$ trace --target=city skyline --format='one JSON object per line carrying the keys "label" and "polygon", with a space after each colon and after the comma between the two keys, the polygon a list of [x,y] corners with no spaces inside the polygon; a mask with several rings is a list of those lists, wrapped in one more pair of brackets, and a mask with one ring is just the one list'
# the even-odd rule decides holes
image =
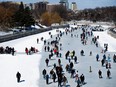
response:
{"label": "city skyline", "polygon": [[[101,7],[112,6],[116,6],[116,0],[68,0],[69,4],[70,5],[71,5],[72,2],[76,2],[77,6],[78,9],[81,10],[88,8],[92,8]],[[47,1],[51,4],[55,4],[60,2],[60,0],[0,0],[1,2],[4,1],[12,1],[19,2],[23,1],[25,3],[34,3],[42,1]],[[69,7],[70,7],[70,6],[69,6]]]}

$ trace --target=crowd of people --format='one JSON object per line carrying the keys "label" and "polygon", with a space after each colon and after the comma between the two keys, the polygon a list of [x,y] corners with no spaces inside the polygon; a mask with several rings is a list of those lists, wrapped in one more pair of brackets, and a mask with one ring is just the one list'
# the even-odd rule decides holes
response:
{"label": "crowd of people", "polygon": [[16,52],[14,48],[15,47],[11,47],[7,46],[5,48],[1,46],[0,49],[0,54],[10,54],[14,55],[15,51]]}
{"label": "crowd of people", "polygon": [[30,55],[34,53],[37,53],[38,51],[39,50],[34,47],[31,47],[29,50],[26,46],[25,51],[25,53],[28,55]]}
{"label": "crowd of people", "polygon": [[[92,30],[88,30],[87,28],[89,27],[86,25],[82,25],[80,30],[82,30],[82,34],[81,32],[80,37],[77,36],[80,36],[76,33],[72,33],[78,30],[80,29],[78,28],[66,28],[65,31],[55,31],[59,33],[55,36],[52,35],[50,31],[49,34],[51,41],[47,40],[42,37],[41,37],[39,41],[39,38],[37,38],[37,45],[40,41],[40,40],[43,41],[44,45],[44,49],[43,49],[45,53],[49,53],[48,57],[46,59],[45,57],[45,62],[46,66],[42,71],[43,78],[46,82],[47,86],[50,82],[49,81],[51,78],[53,81],[53,83],[58,83],[58,87],[62,87],[63,86],[65,87],[68,83],[69,77],[68,79],[65,73],[67,73],[70,77],[70,79],[75,79],[75,83],[78,84],[74,87],[79,87],[86,84],[86,78],[84,73],[81,73],[81,75],[79,75],[79,71],[78,68],[73,67],[75,66],[73,65],[78,64],[78,56],[75,54],[77,54],[75,50],[70,50],[66,51],[63,55],[61,51],[64,50],[63,45],[63,43],[61,43],[61,40],[64,35],[67,36],[71,35],[69,36],[72,38],[80,38],[81,42],[82,45],[85,46],[88,44],[88,39],[91,40],[88,38],[92,38],[91,41],[91,45],[95,44],[96,48],[100,47],[97,45],[99,45],[98,42],[99,36],[93,36],[93,34]],[[100,54],[98,52],[96,55],[96,62],[99,62],[100,60],[101,66],[102,67],[106,66],[105,67],[107,70],[106,75],[107,73],[107,78],[111,78],[111,73],[110,69],[112,68],[111,65],[111,61],[113,58],[113,62],[116,63],[116,57],[115,53],[112,59],[109,53],[107,57],[106,51],[107,53],[108,49],[108,45],[106,45],[105,48],[106,49],[102,51],[104,52],[101,52],[103,56],[101,60],[100,58]],[[0,47],[0,54],[5,54],[3,53],[10,54],[14,55],[15,51],[16,52],[14,48],[13,47],[9,47],[7,46],[6,48],[2,47]],[[34,53],[37,53],[38,51],[39,50],[34,47],[28,48],[26,46],[25,51],[25,53],[28,55],[30,55]],[[49,71],[46,70],[48,69],[45,69],[50,67],[50,60],[51,62],[53,57],[56,57],[57,59],[57,63],[58,64],[54,63],[51,70]],[[98,76],[100,79],[103,78],[103,72],[100,68],[98,71]],[[81,57],[86,56],[85,53],[84,49],[81,49],[80,51],[80,55]],[[17,82],[20,82],[21,75],[18,71],[16,75],[17,78]],[[63,65],[62,60],[64,57],[65,61],[69,61],[65,64],[64,63]],[[91,50],[89,56],[93,56],[92,53],[93,53]],[[64,66],[65,66],[65,68],[61,67]],[[92,72],[91,69],[90,72]]]}
{"label": "crowd of people", "polygon": [[[85,75],[83,74],[79,76],[78,71],[75,67],[74,69],[74,65],[78,63],[78,59],[76,55],[74,54],[76,54],[75,50],[71,51],[69,50],[64,54],[65,56],[65,60],[68,61],[68,64],[65,65],[65,69],[61,66],[65,64],[62,64],[62,58],[60,57],[63,57],[58,55],[64,55],[60,53],[61,48],[62,50],[62,44],[64,43],[60,43],[61,38],[62,40],[63,35],[70,35],[72,39],[73,38],[79,38],[78,35],[79,34],[74,34],[72,33],[76,31],[77,30],[79,29],[77,28],[72,28],[71,30],[67,28],[66,30],[65,28],[65,32],[61,32],[60,30],[59,34],[55,37],[54,35],[54,38],[53,37],[49,31],[49,34],[51,39],[53,39],[55,39],[50,42],[48,40],[48,43],[49,44],[44,44],[44,50],[45,52],[49,52],[49,57],[45,59],[45,62],[48,69],[49,67],[49,63],[54,55],[57,59],[58,57],[58,66],[55,62],[53,66],[53,68],[48,73],[47,69],[43,69],[42,74],[43,74],[43,78],[46,80],[46,84],[49,84],[49,79],[53,79],[53,82],[58,82],[58,87],[64,86],[65,87],[68,82],[68,80],[65,74],[66,73],[67,73],[71,76],[69,77],[73,79],[75,78],[75,83],[76,81],[77,85],[76,87],[79,87],[85,84],[86,84],[85,77]],[[99,36],[93,36],[93,32],[92,31],[88,31],[87,28],[89,26],[82,26],[81,29],[82,29],[82,33],[80,34],[80,38],[83,45],[87,45],[87,44],[89,37],[93,38],[91,40],[91,44],[93,45],[94,43],[97,48],[98,48],[98,42]],[[108,50],[107,47],[103,53],[103,59],[101,60],[100,61],[99,54],[96,55],[96,60],[97,62],[101,61],[101,65],[104,66],[106,66],[107,71],[106,74],[107,72],[107,77],[110,78],[111,76],[111,71],[110,73],[111,65],[111,60],[110,53],[107,58],[105,53],[106,53],[107,49]],[[100,78],[104,77],[102,75],[102,71],[100,70],[99,69],[98,74],[99,78]],[[80,52],[81,57],[82,56],[85,56],[85,53],[83,48]],[[115,54],[113,58],[114,62],[116,61],[116,58]],[[90,51],[90,56],[92,56],[92,51]],[[46,43],[47,43],[47,41],[45,41]],[[64,72],[65,71],[67,72]]]}

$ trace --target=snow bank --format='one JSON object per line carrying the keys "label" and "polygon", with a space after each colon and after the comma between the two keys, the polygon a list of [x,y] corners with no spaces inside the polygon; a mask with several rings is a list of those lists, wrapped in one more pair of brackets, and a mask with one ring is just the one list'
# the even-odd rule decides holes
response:
{"label": "snow bank", "polygon": [[103,31],[105,32],[94,32],[94,36],[98,36],[98,34],[100,38],[98,40],[99,43],[102,48],[104,48],[104,43],[107,43],[108,45],[108,51],[111,52],[116,52],[116,39],[107,34],[107,31]]}

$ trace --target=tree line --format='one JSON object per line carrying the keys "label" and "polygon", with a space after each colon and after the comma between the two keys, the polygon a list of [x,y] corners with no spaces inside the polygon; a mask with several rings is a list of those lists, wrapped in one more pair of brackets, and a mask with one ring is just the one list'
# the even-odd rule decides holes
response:
{"label": "tree line", "polygon": [[[58,10],[56,12],[54,8],[54,11],[49,13],[50,12],[44,11],[46,12],[38,12],[40,11],[30,9],[27,5],[27,7],[24,6],[23,2],[20,2],[20,4],[14,3],[10,1],[11,2],[7,1],[9,2],[1,2],[0,5],[0,30],[6,30],[11,29],[15,27],[19,28],[18,27],[22,28],[29,27],[30,27],[30,26],[35,24],[36,22],[36,20],[41,20],[38,22],[40,22],[45,25],[48,26],[49,26],[53,23],[60,23],[62,20],[62,18],[60,18],[65,16],[66,18],[65,14],[64,16],[62,12],[61,14],[59,10],[62,8],[60,6],[55,8]],[[64,11],[63,7],[61,11]]]}
{"label": "tree line", "polygon": [[116,6],[103,7],[99,8],[91,9],[86,9],[79,11],[77,12],[79,13],[77,13],[72,12],[74,11],[68,10],[62,5],[56,5],[51,12],[47,12],[47,10],[43,11],[39,11],[38,9],[31,9],[27,6],[26,8],[23,3],[24,2],[17,3],[19,4],[15,3],[11,2],[12,1],[9,1],[5,2],[0,2],[0,30],[6,30],[16,27],[22,27],[20,28],[31,27],[29,26],[33,25],[38,22],[38,19],[40,23],[46,25],[46,26],[50,26],[53,23],[61,23],[62,21],[79,20],[84,20],[82,19],[86,20],[95,21],[93,22],[98,21],[110,21],[115,23],[116,25]]}
{"label": "tree line", "polygon": [[11,2],[1,2],[0,5],[0,30],[7,30],[14,27],[27,27],[34,24],[35,22],[34,18],[32,17],[31,12],[29,8],[30,7],[24,7],[23,2],[22,2],[19,4]]}
{"label": "tree line", "polygon": [[85,9],[79,12],[77,15],[76,19],[79,20],[83,19],[86,20],[90,20],[95,22],[96,21],[105,21],[112,22],[116,22],[116,18],[115,20],[116,16],[116,6],[111,6],[107,7],[103,7],[99,8],[100,7],[93,9]]}

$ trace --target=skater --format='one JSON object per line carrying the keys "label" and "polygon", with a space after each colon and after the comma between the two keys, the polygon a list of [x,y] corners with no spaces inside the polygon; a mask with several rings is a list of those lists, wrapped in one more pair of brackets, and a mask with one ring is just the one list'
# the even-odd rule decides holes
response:
{"label": "skater", "polygon": [[106,55],[104,53],[103,58],[105,62],[106,59]]}
{"label": "skater", "polygon": [[77,87],[80,87],[81,80],[79,79],[81,78],[78,78],[77,83]]}
{"label": "skater", "polygon": [[106,69],[108,69],[108,61],[106,61]]}
{"label": "skater", "polygon": [[66,55],[65,53],[65,58],[67,59],[70,53],[70,51],[67,51]]}
{"label": "skater", "polygon": [[29,51],[28,48],[25,48],[25,52],[28,56]]}
{"label": "skater", "polygon": [[72,61],[70,64],[70,68],[72,71],[73,66],[74,66]]}
{"label": "skater", "polygon": [[48,66],[49,60],[47,57],[45,61],[46,62],[46,66]]}
{"label": "skater", "polygon": [[63,86],[65,87],[67,82],[68,82],[66,77],[64,75],[63,78]]}
{"label": "skater", "polygon": [[16,75],[17,80],[18,84],[20,81],[21,75],[18,71]]}
{"label": "skater", "polygon": [[53,76],[53,82],[55,82],[56,77],[56,73],[54,71]]}
{"label": "skater", "polygon": [[58,64],[61,65],[61,61],[62,60],[58,59]]}
{"label": "skater", "polygon": [[58,77],[58,87],[63,87],[61,86],[62,80],[62,75],[61,73]]}
{"label": "skater", "polygon": [[74,62],[77,63],[77,56],[74,57]]}
{"label": "skater", "polygon": [[39,39],[37,37],[37,45],[39,43]]}
{"label": "skater", "polygon": [[46,78],[46,84],[49,84],[49,75],[47,73]]}
{"label": "skater", "polygon": [[107,68],[111,69],[111,63],[108,64],[109,67]]}
{"label": "skater", "polygon": [[46,52],[47,47],[45,45],[44,50]]}
{"label": "skater", "polygon": [[70,52],[70,56],[73,61],[73,52]]}
{"label": "skater", "polygon": [[56,63],[54,63],[54,69],[56,69]]}
{"label": "skater", "polygon": [[12,56],[14,56],[15,51],[13,46],[11,53],[12,51]]}
{"label": "skater", "polygon": [[53,78],[54,70],[52,68],[50,71],[50,78]]}
{"label": "skater", "polygon": [[75,70],[76,69],[72,69],[71,72],[71,78],[74,78]]}
{"label": "skater", "polygon": [[65,67],[66,71],[69,71],[69,66],[68,63]]}
{"label": "skater", "polygon": [[82,49],[80,53],[81,53],[81,56],[84,56],[84,51]]}
{"label": "skater", "polygon": [[116,55],[114,53],[113,60],[114,64],[116,61]]}
{"label": "skater", "polygon": [[98,71],[99,77],[100,78],[102,78],[102,71],[100,70]]}
{"label": "skater", "polygon": [[46,75],[46,70],[45,69],[42,71],[43,77],[44,79]]}
{"label": "skater", "polygon": [[41,37],[41,41],[43,41],[43,37]]}
{"label": "skater", "polygon": [[49,53],[50,50],[50,47],[48,45],[47,49]]}
{"label": "skater", "polygon": [[104,60],[103,58],[101,61],[102,66],[104,66],[105,61]]}
{"label": "skater", "polygon": [[97,54],[96,57],[96,61],[100,60],[99,59],[99,54]]}
{"label": "skater", "polygon": [[75,55],[75,51],[73,49],[72,54],[73,52],[73,58]]}
{"label": "skater", "polygon": [[90,56],[92,56],[92,51],[90,51]]}
{"label": "skater", "polygon": [[44,40],[44,45],[46,45],[46,40]]}
{"label": "skater", "polygon": [[109,69],[108,69],[107,73],[107,77],[110,78],[111,73]]}
{"label": "skater", "polygon": [[59,55],[60,59],[62,56],[62,54],[60,52]]}
{"label": "skater", "polygon": [[80,77],[81,83],[84,84],[85,76],[82,74]]}

